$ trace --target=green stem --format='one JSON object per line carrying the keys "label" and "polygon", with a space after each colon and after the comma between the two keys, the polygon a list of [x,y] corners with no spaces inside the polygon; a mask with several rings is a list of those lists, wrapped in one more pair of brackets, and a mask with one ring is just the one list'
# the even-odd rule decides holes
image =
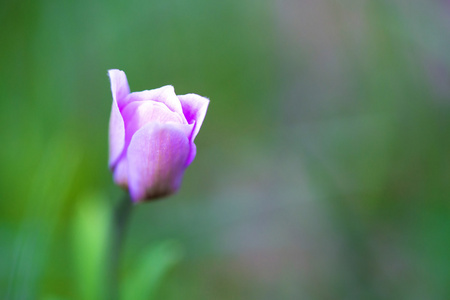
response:
{"label": "green stem", "polygon": [[126,231],[133,204],[127,192],[126,194],[119,202],[116,206],[114,211],[111,229],[110,257],[109,266],[109,282],[108,295],[107,299],[116,300],[120,299],[120,271],[122,251],[124,244]]}

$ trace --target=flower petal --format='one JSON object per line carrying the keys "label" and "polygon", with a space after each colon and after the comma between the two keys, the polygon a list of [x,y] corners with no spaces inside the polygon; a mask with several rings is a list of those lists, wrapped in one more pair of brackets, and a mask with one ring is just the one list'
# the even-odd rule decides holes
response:
{"label": "flower petal", "polygon": [[114,168],[124,148],[125,142],[125,130],[124,121],[120,112],[120,106],[124,101],[125,97],[129,94],[129,88],[126,77],[125,72],[115,69],[108,71],[110,79],[113,99],[109,125],[109,166],[112,170]]}
{"label": "flower petal", "polygon": [[126,189],[128,188],[128,167],[127,160],[125,152],[124,152],[118,160],[114,168],[113,173],[113,177],[115,184],[122,187]]}
{"label": "flower petal", "polygon": [[110,119],[109,124],[109,168],[113,169],[124,148],[125,142],[125,131],[124,122],[116,101],[113,101],[112,106]]}
{"label": "flower petal", "polygon": [[190,142],[190,150],[187,161],[186,162],[186,167],[190,165],[193,161],[195,158],[197,150],[196,145],[192,142]]}
{"label": "flower petal", "polygon": [[112,95],[113,96],[113,100],[116,101],[119,108],[122,109],[126,102],[125,100],[127,95],[131,92],[130,91],[126,76],[124,72],[120,70],[116,69],[108,70],[108,74],[110,78]]}
{"label": "flower petal", "polygon": [[154,101],[164,103],[170,110],[179,114],[183,116],[182,108],[180,102],[175,93],[173,86],[168,85],[157,89],[141,91],[139,92],[134,92],[128,95],[126,102],[129,103],[135,101]]}
{"label": "flower petal", "polygon": [[128,146],[134,133],[139,129],[151,122],[167,123],[170,122],[183,124],[183,120],[179,114],[172,111],[164,104],[159,102],[149,101],[135,101],[130,103],[122,110],[122,114],[125,124],[125,148],[128,148]]}
{"label": "flower petal", "polygon": [[135,201],[150,200],[168,195],[177,191],[181,184],[182,179],[186,166],[186,162],[190,149],[189,141],[183,128],[189,125],[169,123],[164,124],[153,122],[146,125],[137,131],[132,138],[127,152],[128,168],[128,184],[131,197]]}
{"label": "flower petal", "polygon": [[182,105],[183,113],[189,125],[195,123],[193,131],[189,141],[193,142],[195,138],[199,131],[205,117],[209,103],[209,99],[203,97],[196,94],[188,94],[184,95],[179,95],[178,97]]}

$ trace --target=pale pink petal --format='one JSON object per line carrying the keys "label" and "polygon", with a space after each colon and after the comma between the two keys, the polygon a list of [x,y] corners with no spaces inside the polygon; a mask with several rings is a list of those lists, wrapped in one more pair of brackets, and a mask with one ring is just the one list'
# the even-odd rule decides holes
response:
{"label": "pale pink petal", "polygon": [[126,189],[128,188],[128,167],[127,160],[125,152],[124,152],[119,159],[114,168],[113,173],[113,177],[114,181],[117,185],[122,187]]}
{"label": "pale pink petal", "polygon": [[129,94],[129,88],[125,73],[122,71],[114,69],[108,71],[110,79],[113,99],[109,125],[109,166],[112,170],[123,151],[125,143],[125,130],[124,121],[120,112],[120,106],[124,101],[125,97]]}
{"label": "pale pink petal", "polygon": [[196,94],[187,94],[185,95],[179,95],[178,97],[181,103],[184,115],[186,119],[189,124],[193,124],[195,123],[193,131],[189,141],[193,142],[199,131],[205,117],[209,103],[209,99],[203,97]]}
{"label": "pale pink petal", "polygon": [[129,86],[127,80],[127,78],[124,72],[120,70],[116,69],[108,70],[108,74],[110,78],[112,95],[113,97],[113,101],[116,101],[118,106],[121,111],[126,102],[125,100],[128,95],[130,92]]}
{"label": "pale pink petal", "polygon": [[189,141],[183,128],[188,125],[169,123],[164,124],[152,122],[139,129],[133,136],[130,143],[127,154],[128,166],[128,183],[130,195],[134,201],[140,201],[149,200],[165,196],[176,192],[180,186],[186,166],[186,162],[190,149]]}
{"label": "pale pink petal", "polygon": [[193,161],[194,160],[196,155],[197,149],[196,145],[192,142],[190,142],[190,150],[186,163],[186,167],[190,165]]}
{"label": "pale pink petal", "polygon": [[137,130],[141,128],[145,125],[151,122],[167,123],[170,122],[183,124],[184,120],[179,114],[172,111],[164,104],[159,102],[149,101],[135,101],[130,103],[123,109],[122,114],[125,124],[125,148],[127,148],[130,142],[132,137]]}
{"label": "pale pink petal", "polygon": [[109,168],[113,169],[124,148],[125,142],[125,131],[124,122],[121,115],[116,101],[113,100],[110,118],[109,125]]}
{"label": "pale pink petal", "polygon": [[157,89],[141,91],[139,92],[134,92],[128,95],[127,99],[125,101],[128,103],[136,101],[154,101],[164,103],[170,110],[179,114],[182,116],[183,114],[182,108],[180,102],[175,93],[173,86],[168,85]]}

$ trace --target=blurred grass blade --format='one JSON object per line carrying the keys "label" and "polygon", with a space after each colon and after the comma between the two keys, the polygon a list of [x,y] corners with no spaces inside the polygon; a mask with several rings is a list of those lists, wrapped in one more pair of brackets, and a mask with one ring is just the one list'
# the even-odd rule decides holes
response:
{"label": "blurred grass blade", "polygon": [[105,200],[104,196],[98,194],[85,196],[80,200],[75,215],[73,227],[73,243],[75,263],[75,268],[79,299],[93,300],[102,299],[102,295],[105,295],[105,264],[107,261],[107,249],[109,242],[109,229],[111,210],[109,202]]}
{"label": "blurred grass blade", "polygon": [[135,268],[131,270],[122,287],[122,299],[144,300],[155,299],[157,290],[166,274],[176,263],[180,261],[182,254],[180,245],[173,241],[165,241],[147,249],[147,251],[136,262]]}
{"label": "blurred grass blade", "polygon": [[[69,192],[72,182],[81,159],[81,151],[78,146],[63,136],[57,136],[48,146],[41,160],[39,168],[34,173],[29,197],[23,222],[13,246],[13,257],[7,292],[6,299],[35,299],[39,293],[39,286],[43,273],[51,242],[54,238],[56,225]],[[23,173],[24,177],[29,175]]]}

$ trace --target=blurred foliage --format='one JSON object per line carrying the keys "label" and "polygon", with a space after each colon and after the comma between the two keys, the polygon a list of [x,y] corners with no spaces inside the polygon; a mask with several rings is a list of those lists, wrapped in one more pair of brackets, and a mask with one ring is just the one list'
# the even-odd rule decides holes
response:
{"label": "blurred foliage", "polygon": [[102,256],[109,251],[107,231],[112,207],[124,192],[113,185],[107,166],[107,135],[111,98],[106,70],[116,68],[126,71],[132,92],[172,84],[178,94],[193,92],[211,98],[208,114],[197,140],[197,158],[187,171],[180,193],[169,199],[134,207],[125,245],[120,277],[123,299],[165,299],[450,299],[450,239],[450,158],[450,4],[443,0],[356,0],[190,1],[97,1],[9,0],[0,2],[0,135],[3,141],[0,152],[0,299],[94,299],[104,294]]}
{"label": "blurred foliage", "polygon": [[79,292],[78,298],[90,300],[101,299],[107,294],[105,290],[108,282],[108,269],[105,265],[108,261],[109,256],[108,247],[111,241],[111,235],[109,231],[109,225],[112,217],[110,212],[111,208],[106,199],[100,195],[90,195],[84,197],[79,203],[74,216],[73,233],[73,245],[72,245],[74,260],[73,268],[78,282],[77,288]]}
{"label": "blurred foliage", "polygon": [[151,299],[157,299],[157,290],[166,273],[180,260],[181,256],[180,248],[175,241],[166,241],[152,247],[147,250],[141,258],[137,260],[136,266],[128,272],[129,276],[123,284],[122,292],[122,299],[134,299],[138,300]]}

